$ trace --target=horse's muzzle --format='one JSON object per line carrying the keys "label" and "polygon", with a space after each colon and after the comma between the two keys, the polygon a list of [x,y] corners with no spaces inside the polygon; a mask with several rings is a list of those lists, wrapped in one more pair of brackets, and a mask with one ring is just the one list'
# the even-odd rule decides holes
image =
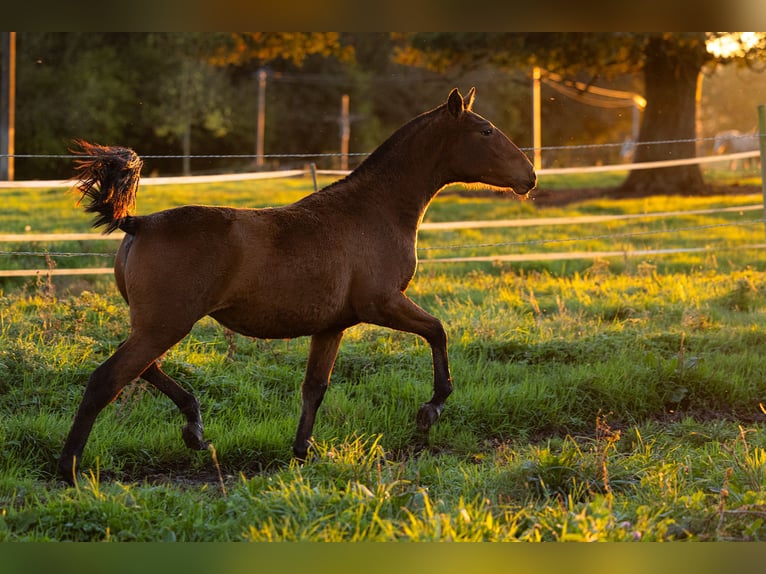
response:
{"label": "horse's muzzle", "polygon": [[537,179],[536,174],[533,173],[530,179],[522,184],[513,186],[512,188],[514,193],[519,196],[525,196],[531,191],[536,188],[537,184]]}

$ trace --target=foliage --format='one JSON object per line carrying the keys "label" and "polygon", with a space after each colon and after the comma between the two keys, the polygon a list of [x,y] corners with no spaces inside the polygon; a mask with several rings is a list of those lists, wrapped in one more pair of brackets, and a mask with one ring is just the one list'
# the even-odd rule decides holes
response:
{"label": "foliage", "polygon": [[[163,156],[145,160],[146,174],[252,170],[259,89],[257,71],[267,71],[265,153],[305,156],[273,159],[266,164],[292,166],[314,161],[320,167],[337,167],[335,162],[320,155],[339,151],[338,122],[342,95],[351,96],[351,141],[352,165],[411,117],[442,102],[451,87],[478,87],[477,111],[493,121],[521,146],[531,146],[530,65],[539,65],[585,83],[606,83],[619,89],[644,93],[639,74],[651,40],[663,43],[659,52],[667,58],[679,55],[683,47],[693,46],[698,57],[701,36],[624,33],[427,33],[420,34],[259,32],[243,33],[18,33],[17,68],[16,179],[63,179],[69,175],[68,160],[66,156],[73,139],[128,146],[144,156]],[[631,114],[623,110],[603,110],[561,97],[551,91],[543,100],[544,146],[621,142],[631,131]],[[566,164],[616,161],[616,147],[596,157],[576,148],[546,153],[547,158],[560,157]],[[755,68],[762,45],[754,44],[742,60]],[[414,66],[435,59],[440,70]],[[666,134],[646,133],[643,139],[665,139]],[[687,115],[665,110],[663,117],[680,118]],[[723,96],[705,103],[715,110]],[[675,130],[671,122],[659,122],[668,130]],[[694,138],[677,132],[672,138]],[[183,155],[203,156],[183,161]],[[661,76],[651,71],[647,79]]]}
{"label": "foliage", "polygon": [[714,69],[707,70],[702,80],[702,103],[701,107],[703,132],[703,136],[712,137],[719,132],[732,129],[736,129],[744,133],[751,131],[756,127],[758,118],[756,111],[762,100],[763,89],[766,84],[766,75],[756,67],[755,73],[750,66],[718,66]]}
{"label": "foliage", "polygon": [[[707,62],[725,63],[734,62],[756,65],[766,47],[766,36],[760,35],[752,42],[747,42],[740,34],[706,33],[567,32],[501,32],[488,33],[466,32],[423,32],[396,35],[398,42],[394,57],[403,64],[427,67],[443,70],[453,66],[466,67],[496,65],[513,69],[522,66],[538,66],[570,78],[585,77],[593,81],[597,78],[610,77],[643,70],[651,43],[662,43],[665,58],[685,57],[688,64],[698,68]],[[732,45],[724,55],[706,51],[707,44],[725,36]]]}
{"label": "foliage", "polygon": [[[129,128],[132,113],[125,113],[136,105],[136,77],[133,70],[124,65],[122,52],[127,48],[128,38],[108,34],[70,33],[66,34],[18,34],[16,137],[16,153],[54,154],[66,151],[67,136],[75,126],[79,137],[104,141],[120,139]],[[39,173],[44,174],[57,165],[55,160],[40,158],[33,167]],[[17,165],[17,176],[21,178],[30,177],[33,173],[25,162],[18,160]]]}
{"label": "foliage", "polygon": [[150,119],[158,136],[172,135],[180,138],[193,122],[201,123],[211,135],[220,137],[226,134],[231,120],[230,111],[227,107],[226,78],[204,61],[205,54],[215,48],[214,38],[199,33],[189,35],[167,34],[149,37],[148,41],[152,54],[163,55],[151,66],[156,70],[161,70],[156,87],[156,100],[151,109]]}
{"label": "foliage", "polygon": [[[298,64],[312,54],[348,60],[353,53],[347,46],[341,46],[337,33],[244,34],[176,33],[87,34],[83,33],[20,33],[18,37],[18,62],[16,151],[25,154],[65,154],[72,139],[79,138],[102,143],[117,143],[140,149],[142,154],[167,153],[169,148],[185,155],[233,145],[242,154],[238,131],[242,131],[242,104],[250,104],[235,92],[243,81],[232,67],[252,64],[263,65],[281,59]],[[50,158],[29,162],[19,161],[16,169],[18,178],[60,177],[60,161]],[[168,169],[168,161],[159,163],[147,162],[147,170]],[[196,144],[193,150],[188,142],[192,134]],[[228,145],[220,139],[229,136]],[[178,172],[181,161],[172,168]]]}
{"label": "foliage", "polygon": [[352,46],[343,44],[340,33],[334,32],[248,32],[248,33],[231,33],[226,41],[214,49],[209,61],[217,66],[240,65],[254,61],[261,64],[278,60],[290,61],[294,64],[300,66],[308,56],[316,54],[326,57],[334,56],[342,60],[352,60],[354,53]]}

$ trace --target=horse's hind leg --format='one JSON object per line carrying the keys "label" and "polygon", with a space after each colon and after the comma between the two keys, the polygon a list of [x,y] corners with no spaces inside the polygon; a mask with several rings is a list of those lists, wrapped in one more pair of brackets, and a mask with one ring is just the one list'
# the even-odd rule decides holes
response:
{"label": "horse's hind leg", "polygon": [[84,394],[59,459],[59,470],[63,478],[69,482],[73,482],[77,464],[80,459],[96,418],[101,411],[118,396],[124,387],[139,376],[156,357],[140,360],[135,356],[128,341],[116,350],[114,354],[97,368],[90,377]]}
{"label": "horse's hind leg", "polygon": [[182,437],[187,447],[194,450],[205,450],[208,446],[208,442],[203,439],[203,426],[201,418],[199,403],[195,396],[182,388],[178,383],[160,369],[159,361],[155,361],[141,374],[141,378],[148,382],[171,399],[186,418],[187,422],[182,431]]}
{"label": "horse's hind leg", "polygon": [[330,375],[335,362],[344,331],[333,332],[315,334],[312,338],[305,376],[302,386],[302,409],[293,449],[295,457],[300,460],[305,460],[308,450],[309,440],[311,436],[317,411],[328,387]]}
{"label": "horse's hind leg", "polygon": [[159,357],[186,334],[187,330],[183,331],[179,330],[177,336],[167,336],[152,342],[148,337],[142,337],[134,331],[128,339],[116,350],[114,354],[97,368],[91,375],[71,428],[64,445],[58,464],[60,475],[69,482],[73,482],[77,464],[81,459],[82,453],[98,414],[117,397],[125,386],[143,374],[155,361]]}

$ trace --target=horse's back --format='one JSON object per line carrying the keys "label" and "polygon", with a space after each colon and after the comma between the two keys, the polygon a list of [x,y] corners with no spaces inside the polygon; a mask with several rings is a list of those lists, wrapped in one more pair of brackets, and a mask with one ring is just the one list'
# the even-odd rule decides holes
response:
{"label": "horse's back", "polygon": [[188,236],[197,233],[213,233],[220,234],[226,231],[237,218],[236,212],[240,209],[229,207],[222,207],[198,205],[187,205],[159,211],[151,214],[136,217],[136,236],[143,235],[151,235],[153,240],[169,235],[181,235]]}

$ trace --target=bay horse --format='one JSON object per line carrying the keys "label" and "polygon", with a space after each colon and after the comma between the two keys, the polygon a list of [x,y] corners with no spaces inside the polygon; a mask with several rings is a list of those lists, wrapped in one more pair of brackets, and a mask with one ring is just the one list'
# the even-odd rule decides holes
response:
{"label": "bay horse", "polygon": [[302,405],[292,452],[297,459],[306,460],[316,414],[328,385],[344,331],[355,324],[368,323],[422,336],[431,347],[433,366],[433,397],[416,412],[416,429],[425,435],[440,415],[453,387],[448,365],[447,338],[442,323],[404,295],[416,270],[416,234],[430,200],[446,185],[457,182],[482,184],[496,191],[524,196],[536,186],[536,174],[528,158],[501,130],[472,110],[475,88],[464,97],[454,88],[445,103],[410,120],[393,134],[346,177],[288,206],[260,209],[189,205],[140,216],[133,214],[142,160],[129,148],[101,146],[80,141],[76,166],[77,188],[88,202],[84,211],[98,214],[93,227],[106,226],[106,233],[119,229],[126,232],[115,258],[114,274],[118,289],[130,308],[129,337],[91,374],[57,465],[65,481],[73,483],[84,448],[98,414],[131,382],[140,377],[169,397],[187,419],[181,436],[189,449],[206,449],[199,402],[161,369],[161,357],[188,334],[198,320],[208,315],[231,330],[249,337],[272,339],[311,336],[310,349],[301,391]]}

